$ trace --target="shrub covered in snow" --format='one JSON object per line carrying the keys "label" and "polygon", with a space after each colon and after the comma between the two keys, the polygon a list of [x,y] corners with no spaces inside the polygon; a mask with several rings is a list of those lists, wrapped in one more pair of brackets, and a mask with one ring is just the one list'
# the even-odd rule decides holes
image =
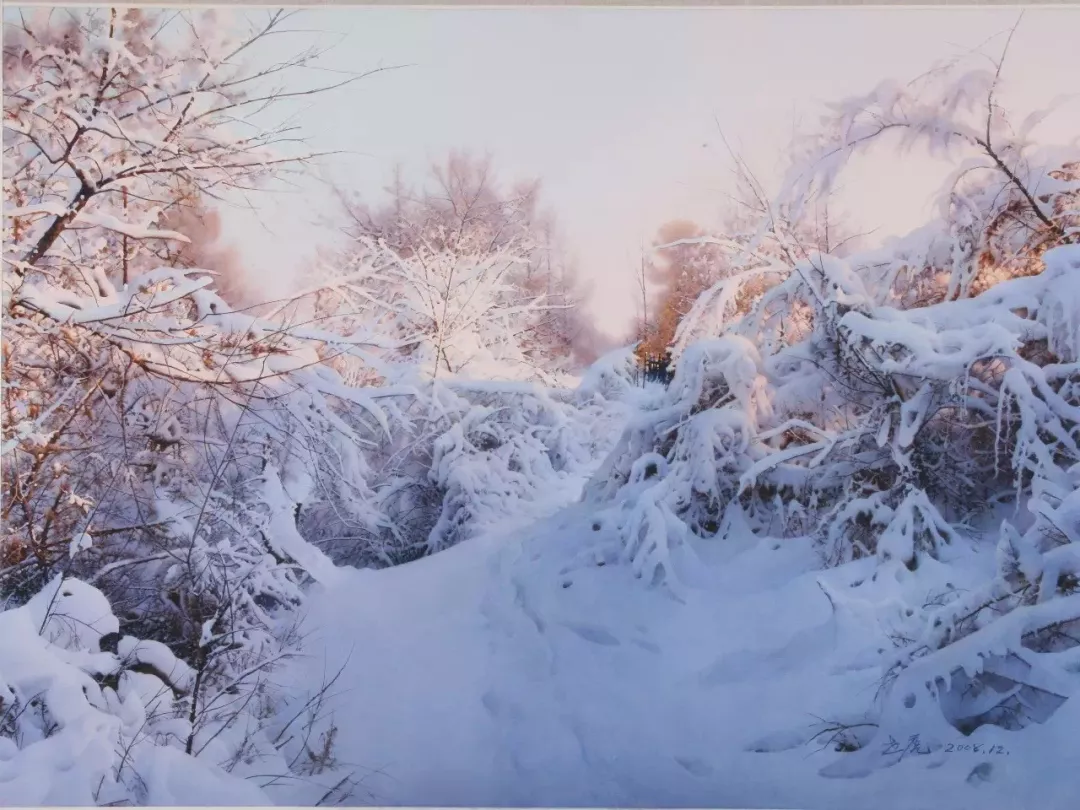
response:
{"label": "shrub covered in snow", "polygon": [[[828,566],[873,559],[877,573],[858,586],[895,645],[881,652],[884,675],[876,710],[880,738],[913,729],[930,704],[939,706],[937,717],[966,733],[987,722],[1012,729],[1043,720],[1075,690],[1080,608],[1076,595],[1077,497],[1080,443],[1080,246],[1075,245],[1080,187],[1075,150],[1040,150],[1028,141],[1029,130],[1010,131],[993,99],[999,73],[933,72],[928,85],[882,86],[866,97],[843,102],[819,138],[807,140],[775,206],[793,217],[808,195],[828,189],[844,161],[885,131],[902,130],[911,142],[970,153],[943,193],[939,221],[884,246],[844,257],[742,249],[741,268],[701,295],[675,334],[676,377],[662,401],[641,406],[586,491],[625,558],[643,575],[681,591],[692,574],[695,549],[749,532],[761,537],[810,536]],[[998,574],[964,593],[950,583],[949,562],[971,545],[998,547]],[[782,245],[784,237],[768,209],[760,227]],[[1002,519],[1010,503],[1019,529]],[[835,610],[845,610],[843,598],[830,597]]]}
{"label": "shrub covered in snow", "polygon": [[[623,414],[623,406],[595,394],[585,381],[578,390],[546,388],[535,384],[452,379],[430,383],[417,382],[407,404],[401,404],[401,420],[390,433],[378,438],[365,454],[371,469],[373,507],[379,511],[377,520],[362,524],[341,519],[336,511],[316,505],[304,508],[301,518],[302,533],[337,561],[361,567],[383,567],[413,560],[452,546],[501,521],[543,504],[548,490],[585,471],[610,443],[611,427]],[[590,369],[587,379],[604,372]]]}
{"label": "shrub covered in snow", "polygon": [[[863,557],[876,558],[879,568],[868,593],[907,605],[890,631],[898,646],[884,655],[878,733],[902,739],[920,729],[928,741],[925,706],[938,704],[946,721],[966,734],[987,723],[1014,729],[1045,720],[1075,690],[1080,612],[1077,591],[1080,397],[1075,311],[1065,309],[1058,294],[1080,278],[1080,247],[1060,245],[1045,254],[1043,273],[1001,282],[975,297],[907,310],[875,306],[853,286],[827,282],[848,269],[832,260],[795,268],[802,290],[817,290],[823,301],[809,337],[762,360],[754,345],[735,335],[689,345],[683,353],[664,405],[637,414],[588,491],[621,539],[623,556],[638,570],[682,589],[674,550],[685,547],[684,564],[692,564],[693,537],[722,542],[731,534],[751,531],[764,537],[803,532],[815,535],[824,561],[835,566]],[[963,594],[947,586],[935,602],[928,601],[952,546],[968,544],[966,527],[1001,511],[1000,501],[1025,505],[1022,532],[1002,522],[997,576],[980,588]],[[862,768],[868,753],[835,771]],[[890,579],[901,583],[899,598],[884,584]]]}
{"label": "shrub covered in snow", "polygon": [[201,711],[195,700],[213,701],[216,696],[199,692],[198,675],[163,644],[119,634],[120,624],[101,592],[77,579],[58,576],[23,606],[0,613],[0,780],[4,804],[25,805],[59,804],[98,805],[121,802],[140,804],[229,803],[243,805],[269,804],[270,800],[256,784],[218,765],[244,758],[265,768],[275,769],[281,756],[265,739],[256,753],[234,750],[244,735],[217,722],[198,728],[191,719]]}

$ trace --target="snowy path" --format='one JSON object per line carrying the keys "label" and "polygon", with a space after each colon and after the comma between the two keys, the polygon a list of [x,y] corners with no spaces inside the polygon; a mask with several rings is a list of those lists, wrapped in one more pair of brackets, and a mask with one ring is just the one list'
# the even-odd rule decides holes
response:
{"label": "snowy path", "polygon": [[[815,716],[854,719],[850,709],[868,703],[881,673],[876,668],[837,666],[835,652],[850,640],[834,624],[806,546],[749,545],[708,561],[708,579],[682,603],[636,579],[621,565],[598,566],[583,554],[599,542],[584,507],[572,504],[528,526],[528,517],[428,559],[386,571],[350,571],[342,585],[316,599],[310,620],[321,640],[313,680],[351,655],[337,715],[341,758],[355,765],[363,786],[353,801],[411,805],[696,806],[875,808],[948,807],[952,810],[1022,806],[1039,783],[1042,810],[1075,807],[1076,780],[1063,780],[1070,754],[1030,760],[1021,756],[994,764],[986,781],[971,774],[982,761],[977,755],[955,756],[934,769],[912,759],[862,779],[826,779],[817,772],[838,756],[805,744]],[[1046,726],[1025,732],[1025,739],[1072,740],[1058,724],[1076,722],[1076,711],[1061,711]]]}

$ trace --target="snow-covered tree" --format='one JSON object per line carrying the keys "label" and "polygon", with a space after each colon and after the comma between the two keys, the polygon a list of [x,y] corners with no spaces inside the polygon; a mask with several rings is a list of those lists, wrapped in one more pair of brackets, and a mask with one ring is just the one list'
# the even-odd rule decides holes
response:
{"label": "snow-covered tree", "polygon": [[535,378],[566,367],[578,344],[591,338],[576,311],[582,297],[567,256],[560,247],[552,218],[537,212],[538,184],[519,184],[504,192],[496,181],[490,162],[456,153],[432,169],[426,186],[418,192],[407,188],[398,172],[387,205],[375,210],[342,194],[353,244],[343,255],[325,259],[317,305],[322,318],[355,318],[355,313],[376,321],[403,341],[419,339],[411,352],[431,377],[448,374],[519,379]]}
{"label": "snow-covered tree", "polygon": [[[349,387],[319,361],[328,343],[344,354],[359,349],[336,334],[237,313],[214,290],[208,273],[187,269],[186,235],[159,227],[229,189],[244,188],[311,156],[290,145],[286,128],[242,127],[243,110],[264,109],[286,95],[267,84],[277,73],[308,64],[318,53],[311,50],[261,69],[243,65],[245,51],[283,26],[290,14],[271,13],[246,33],[216,15],[125,10],[52,11],[41,9],[5,25],[4,178],[6,196],[3,292],[3,485],[0,587],[5,608],[19,611],[53,586],[56,594],[88,582],[114,611],[121,633],[161,647],[193,674],[190,683],[176,684],[162,717],[187,724],[168,744],[196,756],[222,725],[238,722],[234,696],[243,692],[253,707],[243,722],[262,723],[253,709],[267,699],[267,672],[294,648],[287,610],[301,602],[303,584],[333,577],[333,565],[296,531],[297,510],[320,501],[345,504],[355,520],[373,520],[359,433],[338,415],[361,409],[379,430],[387,425],[375,399]],[[40,730],[44,737],[70,730],[56,714]]]}
{"label": "snow-covered tree", "polygon": [[145,10],[112,8],[63,13],[40,8],[5,24],[4,63],[5,192],[16,205],[6,210],[13,236],[6,244],[5,261],[14,274],[48,273],[56,283],[91,290],[95,272],[123,285],[140,269],[132,254],[138,243],[185,239],[182,235],[154,228],[169,208],[193,204],[200,195],[219,196],[229,189],[248,187],[271,171],[284,171],[305,155],[292,148],[290,127],[243,128],[237,119],[246,112],[269,106],[288,95],[269,84],[278,74],[308,65],[319,53],[308,51],[261,69],[244,65],[245,52],[286,25],[289,13],[273,13],[246,32],[214,13],[173,15]]}
{"label": "snow-covered tree", "polygon": [[[545,306],[542,298],[530,296],[512,281],[516,270],[526,262],[527,246],[513,243],[493,253],[478,246],[472,251],[459,244],[457,250],[416,247],[406,259],[384,245],[368,242],[367,267],[349,282],[361,281],[352,288],[369,299],[376,311],[386,311],[392,334],[412,343],[409,355],[427,377],[436,378],[442,374],[488,377],[513,374],[515,369],[529,366],[519,335],[528,328],[529,317]],[[376,294],[368,293],[362,285],[374,281]]]}

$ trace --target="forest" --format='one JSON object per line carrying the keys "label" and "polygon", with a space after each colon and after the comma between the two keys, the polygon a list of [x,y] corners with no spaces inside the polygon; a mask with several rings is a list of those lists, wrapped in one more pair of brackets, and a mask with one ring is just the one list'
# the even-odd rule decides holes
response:
{"label": "forest", "polygon": [[[316,47],[263,62],[246,55],[295,21],[296,12],[267,11],[226,27],[209,11],[105,9],[5,11],[3,70],[2,528],[0,532],[0,805],[411,804],[895,807],[1066,808],[1076,798],[1080,675],[1080,143],[1043,143],[1038,126],[1051,109],[1019,121],[997,101],[1010,72],[1007,38],[988,52],[838,100],[792,139],[775,189],[732,151],[739,192],[715,223],[663,222],[635,269],[641,308],[622,336],[601,335],[589,314],[591,295],[538,181],[507,182],[493,157],[448,153],[415,182],[390,171],[382,203],[366,189],[338,187],[330,217],[348,238],[343,249],[316,246],[287,298],[267,301],[238,267],[217,208],[231,194],[257,201],[269,182],[319,165],[297,121],[261,123],[292,96],[328,93],[368,75],[310,81]],[[832,193],[855,159],[874,149],[948,157],[933,216],[909,234],[876,242],[834,211]],[[643,358],[665,358],[665,372],[643,373]]]}

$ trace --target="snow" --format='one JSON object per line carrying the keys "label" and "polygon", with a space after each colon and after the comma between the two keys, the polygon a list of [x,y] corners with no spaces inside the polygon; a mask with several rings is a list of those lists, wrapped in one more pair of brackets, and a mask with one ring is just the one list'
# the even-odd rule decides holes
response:
{"label": "snow", "polygon": [[333,563],[325,554],[303,539],[297,531],[293,510],[300,500],[288,496],[274,467],[269,467],[264,475],[261,496],[270,513],[266,533],[267,541],[274,550],[297,562],[322,586],[335,582],[340,573]]}
{"label": "snow", "polygon": [[58,577],[24,606],[0,612],[0,715],[6,732],[0,741],[0,806],[70,805],[87,806],[128,798],[147,805],[229,804],[251,806],[268,804],[268,797],[252,783],[227,774],[208,760],[197,760],[172,747],[147,742],[165,733],[166,726],[154,719],[166,690],[156,677],[124,671],[115,689],[100,685],[94,676],[115,673],[124,659],[148,663],[182,683],[191,672],[161,643],[122,638],[116,655],[99,651],[102,636],[115,633],[120,625],[101,592],[77,580]]}
{"label": "snow", "polygon": [[[242,436],[245,463],[223,489],[215,459],[192,452],[175,458],[197,487],[168,487],[155,467],[150,516],[168,543],[103,565],[85,581],[58,575],[26,603],[0,613],[0,763],[0,803],[315,803],[344,775],[356,782],[352,801],[389,805],[747,806],[1008,808],[1032,801],[1049,810],[1073,806],[1080,785],[1070,733],[1079,718],[1080,659],[1074,648],[1030,647],[1030,639],[1078,622],[1080,598],[1067,584],[1080,573],[1080,470],[1075,389],[1077,298],[1055,292],[1079,267],[1076,246],[1050,251],[1043,275],[1010,279],[970,298],[907,309],[872,298],[853,261],[817,256],[802,262],[724,335],[685,342],[670,385],[637,387],[632,346],[610,353],[583,373],[576,389],[482,378],[498,359],[485,347],[479,377],[435,375],[430,360],[463,344],[431,337],[435,351],[384,388],[348,385],[310,343],[334,344],[334,337],[307,329],[268,354],[258,350],[274,323],[228,310],[200,271],[155,270],[120,292],[102,282],[97,298],[26,282],[19,303],[71,328],[86,327],[192,384],[224,377],[272,392],[267,404],[221,408],[212,437]],[[1003,442],[1000,470],[1015,476],[1026,514],[993,513],[978,531],[948,522],[916,455],[949,445],[939,417],[942,398],[956,410],[976,410]],[[187,614],[187,661],[161,641],[133,637],[97,588],[127,563],[161,575],[144,580],[179,599],[217,598],[216,606]],[[340,671],[345,688],[330,695],[307,729],[335,745],[316,775],[293,768],[312,749],[289,731],[288,713],[318,698],[330,672]],[[173,448],[198,428],[195,419],[162,412],[147,421],[146,438]],[[782,335],[769,304],[802,301],[809,315],[802,335]],[[75,566],[103,550],[88,527],[65,535],[66,563]],[[213,339],[248,341],[244,360],[213,369]],[[848,392],[836,379],[854,367],[890,384]],[[46,447],[48,409],[16,435]],[[1056,359],[1041,366],[1020,352],[1044,338]],[[72,491],[55,503],[76,508],[81,528],[92,501]],[[974,377],[973,365],[1004,360],[1001,374]],[[218,707],[249,699],[257,707],[231,715]]]}
{"label": "snow", "polygon": [[71,541],[69,548],[69,556],[73,557],[78,553],[87,549],[92,548],[93,544],[91,536],[83,531],[75,536]]}
{"label": "snow", "polygon": [[1040,319],[1046,328],[1052,350],[1065,362],[1074,363],[1080,361],[1080,297],[1080,251],[1067,247],[1058,247],[1047,252],[1044,256],[1046,267],[1045,274],[1057,282],[1054,287],[1054,296],[1040,311]]}
{"label": "snow", "polygon": [[[1019,345],[1046,337],[1061,349],[1061,378],[1076,371],[1069,363],[1071,305],[1055,310],[1053,286],[1063,272],[1074,272],[1075,247],[1048,255],[1046,276],[1008,280],[974,298],[907,310],[877,305],[842,260],[808,262],[801,283],[822,293],[818,312],[853,306],[837,318],[846,352],[869,343],[876,368],[914,378],[916,385],[880,395],[884,403],[855,412],[860,422],[813,420],[816,401],[827,402],[829,380],[805,370],[815,345],[766,349],[735,332],[685,345],[668,389],[633,389],[628,348],[604,357],[583,376],[575,401],[601,403],[621,420],[621,436],[610,451],[536,494],[514,493],[528,511],[499,511],[496,475],[490,467],[470,468],[493,477],[473,485],[482,511],[503,518],[435,556],[382,571],[349,571],[313,600],[305,626],[315,647],[287,676],[298,686],[342,665],[351,690],[337,707],[340,755],[361,776],[362,801],[385,805],[614,806],[794,806],[814,808],[945,806],[952,808],[1073,807],[1080,782],[1071,730],[1080,716],[1080,668],[1075,650],[1028,647],[1032,636],[1076,622],[1080,601],[1060,584],[1080,569],[1075,543],[1080,465],[1062,470],[1047,442],[1056,442],[1062,459],[1075,458],[1075,406],[1051,375],[1018,354]],[[979,405],[971,364],[1001,354],[1014,364],[1000,376],[1001,401],[1015,398],[1020,423],[1012,463],[1034,474],[1021,532],[995,512],[981,529],[958,530],[911,475],[944,382]],[[767,489],[843,486],[848,455],[874,446],[898,472],[893,488],[845,492],[813,525],[815,499],[769,496]],[[474,409],[441,439],[448,448],[462,446],[470,419],[482,421],[489,413]],[[439,476],[464,474],[457,460],[444,455],[432,464]],[[844,533],[863,518],[870,532],[869,548]],[[846,543],[847,551],[822,568],[829,543]]]}
{"label": "snow", "polygon": [[[257,77],[229,60],[255,40],[233,39],[215,17],[122,16],[35,13],[4,42],[17,92],[9,118],[13,268],[3,299],[6,517],[0,548],[0,804],[344,804],[891,807],[1072,808],[1080,791],[1075,734],[1080,709],[1080,383],[1080,170],[1075,148],[1038,147],[1027,139],[1035,118],[1014,131],[995,100],[1001,72],[958,60],[905,85],[894,80],[836,104],[817,132],[797,140],[779,198],[771,201],[737,158],[739,181],[756,200],[722,226],[733,233],[670,242],[693,252],[696,302],[664,300],[662,322],[679,307],[670,385],[642,381],[634,346],[618,348],[575,377],[568,374],[588,325],[567,309],[580,297],[534,186],[497,190],[486,162],[453,155],[418,197],[399,185],[383,211],[347,205],[349,246],[320,255],[299,296],[276,307],[232,308],[214,278],[159,241],[188,242],[167,226],[180,199],[198,216],[209,188],[247,188],[288,159],[267,150],[287,128],[235,135],[231,110],[257,102],[238,88]],[[869,251],[835,248],[807,218],[850,160],[889,133],[955,160],[928,225]],[[210,222],[192,246],[204,253]]]}
{"label": "snow", "polygon": [[[955,745],[974,744],[983,752],[1001,744],[1007,755],[961,751],[909,757],[859,779],[830,779],[820,773],[854,761],[808,741],[821,726],[814,717],[854,722],[852,696],[872,694],[881,675],[873,656],[882,639],[872,595],[839,599],[870,571],[868,559],[822,573],[807,542],[744,542],[738,550],[710,559],[706,548],[707,578],[677,600],[662,590],[645,588],[625,567],[595,564],[581,552],[602,547],[603,533],[591,530],[595,517],[585,505],[567,503],[570,490],[549,502],[550,516],[528,527],[508,525],[427,559],[383,571],[349,571],[339,586],[320,595],[307,622],[319,639],[310,662],[291,674],[299,683],[345,662],[350,692],[339,708],[341,756],[362,774],[361,801],[383,805],[558,806],[711,806],[837,808],[948,807],[952,808],[1073,807],[1080,783],[1071,742],[1080,707],[1072,700],[1046,722],[1019,735],[986,726],[966,739],[928,710],[909,731]],[[887,758],[881,743],[861,751],[860,769]],[[988,774],[988,784],[971,777],[975,772]]]}
{"label": "snow", "polygon": [[75,222],[99,227],[119,233],[137,239],[166,239],[187,243],[191,240],[183,234],[175,231],[162,229],[155,229],[148,226],[125,222],[114,216],[108,214],[83,211],[76,216]]}
{"label": "snow", "polygon": [[[142,804],[315,803],[344,772],[358,783],[352,801],[382,805],[729,806],[1010,808],[1034,801],[1047,810],[1074,806],[1080,778],[1074,766],[1080,663],[1074,650],[1028,650],[1024,639],[1080,617],[1080,594],[1059,594],[1064,577],[1078,574],[1079,463],[1063,469],[1043,442],[1049,434],[1065,457],[1075,452],[1076,407],[1041,368],[1016,356],[1000,386],[1021,404],[1014,460],[1035,473],[1022,530],[997,518],[998,533],[960,533],[945,521],[924,490],[907,483],[838,501],[825,526],[830,541],[865,516],[877,543],[823,568],[819,537],[799,532],[803,503],[762,494],[760,484],[792,489],[845,468],[830,455],[864,438],[904,472],[933,408],[934,381],[961,373],[986,351],[1012,351],[1021,337],[1066,331],[1072,314],[1045,307],[1056,272],[1074,272],[1075,249],[1052,256],[1047,279],[1017,279],[955,306],[906,311],[868,305],[854,283],[839,297],[867,307],[839,320],[881,348],[901,344],[929,371],[907,397],[859,414],[862,425],[818,424],[799,406],[822,378],[798,378],[804,346],[768,363],[759,345],[736,333],[687,345],[669,387],[634,388],[631,350],[613,352],[587,371],[574,391],[460,378],[409,387],[422,412],[403,439],[428,466],[401,468],[400,479],[423,479],[439,492],[434,524],[423,538],[433,556],[380,570],[344,568],[302,536],[297,511],[317,490],[314,470],[289,453],[267,457],[247,479],[256,504],[234,503],[249,547],[198,535],[197,514],[161,493],[154,517],[176,535],[190,536],[195,565],[243,564],[244,641],[259,655],[275,655],[276,611],[265,600],[305,605],[303,653],[275,671],[272,680],[302,706],[340,668],[346,688],[329,699],[337,763],[319,778],[278,785],[288,768],[273,729],[212,716],[195,730],[181,710],[199,675],[163,643],[126,636],[102,591],[59,575],[26,604],[0,613],[0,712],[42,695],[55,728],[25,710],[16,733],[0,737],[0,804],[131,802]],[[319,395],[336,396],[369,411],[393,396],[355,395],[329,373],[312,381],[294,411],[315,410],[334,428],[352,429]],[[137,294],[126,291],[92,309],[58,309],[66,320],[110,321]],[[222,642],[214,617],[195,626],[200,651]],[[392,400],[373,435],[402,440]],[[1029,316],[968,328],[988,313],[1008,313],[1021,301]],[[87,533],[70,540],[69,561],[95,553]],[[1009,711],[1011,700],[1025,709],[1022,721],[981,722]],[[182,426],[162,419],[154,434],[171,439]],[[160,274],[194,295],[201,281]],[[831,277],[846,284],[848,267],[830,261]],[[210,690],[210,704],[228,694],[221,680]],[[227,674],[232,683],[253,683],[238,667]],[[306,589],[284,572],[303,570]]]}

